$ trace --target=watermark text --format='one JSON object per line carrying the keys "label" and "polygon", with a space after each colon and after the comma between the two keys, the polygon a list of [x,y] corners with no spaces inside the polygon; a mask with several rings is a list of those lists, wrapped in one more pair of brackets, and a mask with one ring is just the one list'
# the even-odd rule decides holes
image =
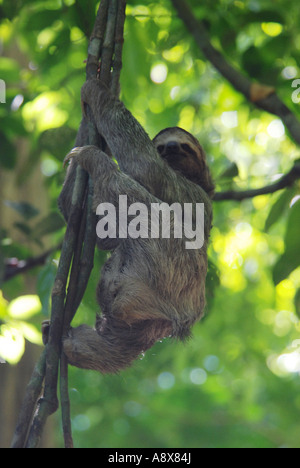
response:
{"label": "watermark text", "polygon": [[6,103],[6,84],[4,80],[0,79],[0,103]]}
{"label": "watermark text", "polygon": [[161,238],[168,239],[174,238],[185,239],[185,249],[200,249],[204,243],[204,203],[186,203],[182,204],[174,202],[171,206],[166,203],[151,203],[149,207],[146,204],[137,202],[128,205],[127,195],[119,195],[119,202],[117,207],[110,203],[102,203],[97,206],[96,215],[102,216],[96,227],[97,236],[101,239],[111,238],[112,239],[125,239],[129,237],[133,239],[142,238],[146,238],[157,239]]}
{"label": "watermark text", "polygon": [[294,79],[291,85],[294,88],[296,88],[294,92],[293,90],[292,96],[292,100],[294,104],[300,103],[300,79]]}

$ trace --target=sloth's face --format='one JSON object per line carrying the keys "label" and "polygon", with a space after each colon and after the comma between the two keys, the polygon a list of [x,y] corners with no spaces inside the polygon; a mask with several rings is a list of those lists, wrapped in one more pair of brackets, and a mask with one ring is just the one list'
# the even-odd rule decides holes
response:
{"label": "sloth's face", "polygon": [[173,127],[162,130],[153,140],[156,149],[160,155],[168,164],[172,169],[180,173],[186,178],[199,185],[212,197],[214,193],[214,185],[212,181],[209,169],[206,163],[206,158],[205,153],[198,141],[193,135],[178,127]]}
{"label": "sloth's face", "polygon": [[186,177],[194,181],[199,178],[201,172],[205,166],[205,157],[202,148],[194,137],[187,132],[175,126],[174,128],[166,129],[161,132],[154,138],[153,142],[158,152],[165,161],[169,164],[171,168],[182,173]]}

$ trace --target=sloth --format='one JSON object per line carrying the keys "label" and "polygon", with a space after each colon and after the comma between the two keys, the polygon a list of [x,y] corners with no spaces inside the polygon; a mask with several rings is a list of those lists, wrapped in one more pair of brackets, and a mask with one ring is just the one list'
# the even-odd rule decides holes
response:
{"label": "sloth", "polygon": [[[80,368],[97,370],[103,373],[115,373],[131,365],[134,360],[158,341],[166,337],[171,337],[183,340],[191,335],[191,326],[203,316],[205,305],[205,281],[207,270],[207,247],[212,220],[212,206],[211,201],[214,191],[214,187],[203,149],[196,138],[179,127],[165,128],[152,141],[142,127],[121,102],[113,96],[105,85],[96,78],[86,82],[82,89],[82,104],[90,107],[98,131],[103,137],[110,151],[104,152],[94,145],[76,148],[65,159],[70,162],[59,202],[60,209],[67,221],[69,212],[76,168],[78,164],[88,173],[93,183],[93,209],[102,203],[111,203],[118,209],[120,195],[126,195],[128,204],[141,203],[148,207],[154,203],[181,204],[190,203],[193,207],[200,202],[204,208],[204,242],[200,249],[187,249],[185,244],[186,238],[172,235],[175,219],[171,212],[171,238],[144,236],[135,238],[120,236],[97,239],[99,249],[110,251],[110,255],[103,267],[97,291],[97,298],[102,314],[97,316],[94,328],[84,325],[70,329],[63,339],[63,350],[70,364]],[[193,208],[193,227],[196,223],[195,212]]]}

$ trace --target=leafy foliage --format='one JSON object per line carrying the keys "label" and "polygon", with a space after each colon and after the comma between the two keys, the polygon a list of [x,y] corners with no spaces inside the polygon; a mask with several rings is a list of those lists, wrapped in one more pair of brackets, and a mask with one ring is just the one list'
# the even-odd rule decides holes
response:
{"label": "leafy foliage", "polygon": [[[193,339],[184,344],[162,340],[130,369],[120,375],[104,377],[96,373],[72,369],[70,378],[74,436],[77,447],[299,447],[299,373],[300,369],[299,322],[300,259],[299,236],[300,214],[299,185],[278,193],[243,201],[215,203],[213,228],[209,253],[210,265],[207,282],[207,317],[195,327]],[[80,88],[83,82],[88,38],[92,28],[97,4],[94,0],[0,1],[0,76],[7,84],[6,104],[0,104],[0,166],[5,178],[15,173],[15,199],[2,194],[8,215],[3,224],[0,257],[0,273],[4,271],[4,259],[24,259],[39,254],[63,239],[63,224],[55,204],[63,181],[62,159],[72,146],[81,117]],[[288,171],[300,153],[278,118],[255,109],[222,78],[203,57],[167,0],[159,2],[132,0],[128,2],[122,78],[122,99],[152,137],[163,127],[179,125],[197,136],[205,148],[219,190],[242,189],[266,185]],[[212,41],[227,59],[251,78],[274,87],[291,110],[300,118],[300,106],[292,102],[292,81],[300,76],[298,42],[299,2],[270,1],[189,0],[195,15],[205,22]],[[2,285],[3,296],[0,301],[0,342],[22,336],[17,358],[22,354],[24,338],[38,341],[38,323],[42,320],[36,309],[24,319],[16,318],[8,304],[23,299],[27,276],[17,276]],[[48,316],[51,289],[56,267],[56,255],[52,254],[46,265],[27,274],[36,281],[36,291],[40,298],[39,309]],[[93,274],[75,322],[93,323],[96,309],[95,290],[105,255],[97,252]],[[32,187],[36,169],[46,188],[47,200],[43,212],[25,198],[18,198],[18,186]],[[28,147],[28,159],[21,159],[20,144],[25,140]],[[14,223],[8,222],[12,211],[17,217]],[[25,328],[27,320],[32,332]]]}

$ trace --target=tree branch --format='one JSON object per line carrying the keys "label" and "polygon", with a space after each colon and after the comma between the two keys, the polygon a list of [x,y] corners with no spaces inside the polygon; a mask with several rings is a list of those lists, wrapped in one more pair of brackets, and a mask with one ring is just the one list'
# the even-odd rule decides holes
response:
{"label": "tree branch", "polygon": [[214,201],[218,201],[231,200],[240,201],[246,199],[253,198],[260,195],[264,195],[273,193],[291,186],[300,178],[300,163],[296,163],[290,171],[290,172],[285,175],[274,183],[259,189],[251,189],[244,191],[235,191],[217,192],[214,197]]}
{"label": "tree branch", "polygon": [[3,282],[7,281],[16,276],[17,275],[22,274],[31,269],[45,264],[49,256],[53,253],[61,249],[61,245],[52,248],[48,250],[40,255],[36,257],[31,257],[25,260],[20,260],[16,258],[10,258],[6,259],[5,264],[5,269],[3,278]]}
{"label": "tree branch", "polygon": [[296,117],[286,105],[281,100],[276,94],[275,89],[253,82],[232,66],[211,43],[206,29],[203,23],[196,19],[191,9],[186,0],[171,0],[181,19],[194,38],[198,46],[204,55],[221,74],[221,75],[229,81],[237,91],[241,92],[249,101],[253,103],[259,108],[277,116],[283,121],[291,136],[296,143],[300,144],[300,123]]}

